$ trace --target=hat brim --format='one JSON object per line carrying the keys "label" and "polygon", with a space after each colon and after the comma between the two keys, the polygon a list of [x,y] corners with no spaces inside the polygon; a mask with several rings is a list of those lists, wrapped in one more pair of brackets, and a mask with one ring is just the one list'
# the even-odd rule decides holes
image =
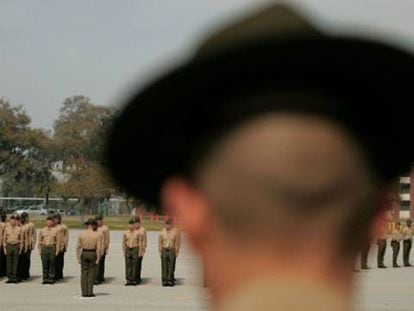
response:
{"label": "hat brim", "polygon": [[[111,174],[127,193],[157,205],[160,187],[169,175],[190,175],[192,166],[199,156],[195,151],[200,149],[206,141],[217,138],[239,122],[254,115],[274,110],[315,113],[330,118],[337,119],[361,141],[378,175],[387,180],[396,176],[406,170],[413,159],[413,149],[407,142],[410,136],[410,130],[412,97],[411,84],[414,67],[413,57],[408,53],[385,44],[354,38],[330,37],[263,41],[223,52],[192,60],[156,81],[131,98],[115,122],[106,144],[106,164]],[[345,101],[336,103],[334,109],[321,110],[312,106],[280,105],[276,103],[271,107],[259,107],[245,111],[231,106],[229,99],[263,89],[281,87],[321,89],[331,92]]]}

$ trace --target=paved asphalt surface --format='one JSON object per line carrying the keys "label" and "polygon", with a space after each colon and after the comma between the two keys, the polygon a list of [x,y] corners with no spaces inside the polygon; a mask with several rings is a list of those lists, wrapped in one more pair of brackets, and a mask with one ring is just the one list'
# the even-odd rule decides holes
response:
{"label": "paved asphalt surface", "polygon": [[[106,275],[107,283],[95,287],[96,298],[80,298],[80,284],[79,279],[80,269],[75,258],[75,243],[79,231],[72,230],[68,254],[65,259],[65,281],[54,285],[41,285],[41,270],[40,259],[36,250],[32,255],[32,280],[17,285],[4,283],[5,279],[0,281],[0,310],[15,311],[39,310],[46,311],[52,310],[56,311],[83,310],[94,311],[117,310],[121,311],[138,310],[207,310],[209,301],[207,292],[202,289],[201,282],[200,264],[197,258],[191,251],[185,241],[177,265],[176,275],[179,284],[173,288],[162,288],[160,280],[160,261],[157,249],[157,232],[148,232],[149,243],[147,253],[143,265],[144,284],[136,287],[124,287],[124,262],[121,253],[121,232],[111,232],[111,247],[107,262]],[[407,310],[414,310],[414,268],[387,269],[381,270],[374,268],[371,270],[356,273],[358,288],[355,301],[356,310],[380,311],[391,310],[396,311]],[[371,251],[370,265],[374,267],[376,246]],[[386,264],[390,265],[391,255],[391,249],[388,247]]]}

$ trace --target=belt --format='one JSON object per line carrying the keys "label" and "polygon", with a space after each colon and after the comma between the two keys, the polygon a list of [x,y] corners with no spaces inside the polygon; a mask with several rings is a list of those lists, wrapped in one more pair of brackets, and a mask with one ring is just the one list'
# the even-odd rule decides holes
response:
{"label": "belt", "polygon": [[20,245],[19,241],[18,243],[7,243],[7,245],[14,246],[19,246]]}
{"label": "belt", "polygon": [[128,247],[127,249],[131,250],[135,249],[139,249],[138,245],[137,247]]}
{"label": "belt", "polygon": [[46,247],[51,248],[57,246],[54,244],[50,244],[48,245],[42,245],[42,247]]}
{"label": "belt", "polygon": [[175,249],[173,248],[163,248],[163,250],[168,251],[175,251]]}
{"label": "belt", "polygon": [[82,249],[83,252],[96,252],[96,249]]}

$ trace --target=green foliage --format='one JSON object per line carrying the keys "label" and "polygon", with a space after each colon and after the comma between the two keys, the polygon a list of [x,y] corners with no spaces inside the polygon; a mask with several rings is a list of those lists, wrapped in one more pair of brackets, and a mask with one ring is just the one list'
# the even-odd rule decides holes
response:
{"label": "green foliage", "polygon": [[13,107],[6,99],[0,99],[0,176],[2,183],[2,194],[8,196],[28,196],[41,195],[45,190],[52,179],[52,177],[49,167],[49,154],[50,139],[48,134],[41,130],[31,128],[30,125],[31,120],[21,106]]}

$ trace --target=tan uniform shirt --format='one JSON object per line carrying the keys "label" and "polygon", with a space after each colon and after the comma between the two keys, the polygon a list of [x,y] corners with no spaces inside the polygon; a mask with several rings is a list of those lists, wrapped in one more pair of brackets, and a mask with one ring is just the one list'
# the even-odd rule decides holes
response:
{"label": "tan uniform shirt", "polygon": [[146,230],[144,227],[140,226],[136,231],[138,232],[140,240],[140,251],[139,256],[142,257],[144,256],[147,246],[147,235]]}
{"label": "tan uniform shirt", "polygon": [[28,239],[29,243],[28,246],[28,250],[32,250],[35,249],[37,241],[37,233],[35,224],[32,222],[30,222],[26,225],[28,225]]}
{"label": "tan uniform shirt", "polygon": [[97,232],[101,234],[102,236],[102,254],[108,254],[109,247],[110,241],[110,234],[109,227],[105,225],[103,225],[97,228]]}
{"label": "tan uniform shirt", "polygon": [[239,311],[264,310],[315,311],[344,311],[351,310],[350,303],[350,299],[346,297],[338,290],[331,286],[330,287],[320,285],[316,282],[307,282],[285,279],[262,279],[254,281],[249,281],[247,284],[243,285],[220,300],[215,310],[220,311]]}
{"label": "tan uniform shirt", "polygon": [[69,240],[69,232],[68,228],[64,223],[56,225],[56,227],[57,233],[59,237],[59,241],[60,241],[57,247],[59,252],[66,252],[68,248]]}
{"label": "tan uniform shirt", "polygon": [[6,225],[6,223],[4,222],[0,222],[0,247],[4,246],[3,245],[3,240],[4,232]]}
{"label": "tan uniform shirt", "polygon": [[123,237],[122,245],[123,253],[125,254],[126,249],[129,248],[140,248],[140,237],[139,233],[135,230],[128,230],[124,232]]}
{"label": "tan uniform shirt", "polygon": [[55,246],[56,248],[56,255],[59,251],[57,247],[61,242],[61,236],[58,235],[58,229],[55,227],[45,227],[39,231],[38,238],[38,246],[39,254],[41,254],[42,248],[44,246]]}
{"label": "tan uniform shirt", "polygon": [[401,230],[395,229],[393,229],[391,237],[392,240],[395,241],[400,242],[402,239],[402,235]]}
{"label": "tan uniform shirt", "polygon": [[16,226],[6,225],[4,230],[3,233],[3,246],[5,249],[8,244],[18,244],[21,251],[24,247],[24,239],[21,227],[20,228],[17,224]]}
{"label": "tan uniform shirt", "polygon": [[176,256],[178,256],[181,244],[181,236],[180,232],[178,228],[173,227],[169,231],[165,228],[163,228],[159,236],[159,252],[161,253],[163,249],[174,249],[176,254]]}
{"label": "tan uniform shirt", "polygon": [[93,229],[87,229],[80,234],[77,241],[76,251],[78,262],[80,262],[82,250],[96,250],[97,258],[98,262],[100,258],[102,253],[101,247],[102,249],[102,236],[96,231],[91,230]]}
{"label": "tan uniform shirt", "polygon": [[402,235],[404,240],[411,240],[413,236],[413,231],[411,227],[406,226],[406,228],[405,226],[402,232]]}

